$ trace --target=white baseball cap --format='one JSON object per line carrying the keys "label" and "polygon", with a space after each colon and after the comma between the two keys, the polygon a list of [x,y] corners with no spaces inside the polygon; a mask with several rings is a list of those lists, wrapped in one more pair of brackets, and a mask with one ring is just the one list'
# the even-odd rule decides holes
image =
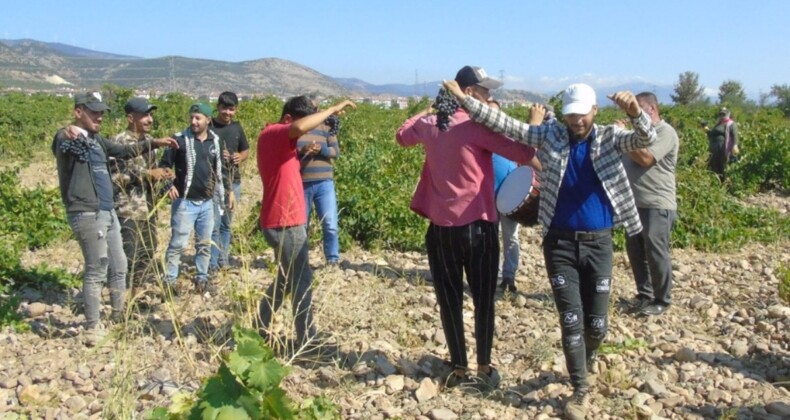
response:
{"label": "white baseball cap", "polygon": [[577,84],[572,84],[564,91],[562,101],[563,102],[562,113],[566,115],[569,114],[576,114],[585,115],[590,112],[593,106],[597,104],[596,98],[596,94],[592,87],[586,84],[579,83]]}

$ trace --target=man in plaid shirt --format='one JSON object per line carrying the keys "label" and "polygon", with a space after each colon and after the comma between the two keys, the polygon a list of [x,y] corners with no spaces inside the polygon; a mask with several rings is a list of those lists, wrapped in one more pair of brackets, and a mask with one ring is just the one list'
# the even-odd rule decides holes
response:
{"label": "man in plaid shirt", "polygon": [[[544,258],[560,318],[563,349],[574,392],[565,408],[565,417],[575,419],[585,417],[589,398],[588,370],[593,368],[596,353],[606,334],[608,323],[607,317],[612,278],[612,228],[624,225],[628,236],[638,233],[642,228],[628,180],[621,159],[623,153],[649,146],[657,138],[650,119],[641,109],[634,95],[629,92],[618,92],[609,96],[630,118],[635,131],[628,131],[614,125],[600,126],[593,123],[597,110],[596,94],[590,86],[583,84],[570,85],[564,92],[562,113],[565,125],[557,121],[537,126],[529,126],[464,94],[455,81],[446,81],[444,86],[453,93],[472,120],[519,141],[542,150],[541,162],[543,166],[539,220],[542,226]],[[542,111],[542,106],[533,106],[538,113]]]}

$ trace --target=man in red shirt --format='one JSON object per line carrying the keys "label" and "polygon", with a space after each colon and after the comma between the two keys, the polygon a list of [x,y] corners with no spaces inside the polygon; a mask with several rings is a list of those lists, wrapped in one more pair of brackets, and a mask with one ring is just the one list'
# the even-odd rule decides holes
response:
{"label": "man in red shirt", "polygon": [[[396,138],[400,145],[406,147],[421,145],[425,153],[425,160],[421,176],[411,203],[411,210],[431,221],[426,236],[426,248],[442,323],[454,371],[447,377],[446,386],[450,387],[468,383],[476,383],[486,388],[496,388],[500,381],[499,373],[490,365],[494,330],[494,302],[499,258],[498,215],[495,205],[492,153],[496,153],[518,163],[527,163],[535,156],[535,149],[515,142],[471,121],[466,111],[459,108],[449,119],[449,126],[446,132],[437,127],[437,117],[420,113],[406,121],[397,132]],[[462,312],[464,271],[466,273],[475,309],[475,334],[477,350],[477,374],[475,378],[467,377],[467,361]],[[464,66],[454,78],[466,93],[484,102],[490,99],[490,90],[498,88],[502,83],[487,76],[484,70],[478,67]]]}
{"label": "man in red shirt", "polygon": [[280,121],[266,126],[259,135],[257,147],[257,164],[264,192],[260,213],[260,227],[267,243],[274,249],[278,270],[277,280],[269,286],[259,305],[261,328],[262,333],[267,332],[272,321],[273,315],[282,304],[285,292],[291,295],[298,349],[309,344],[316,334],[311,307],[312,295],[311,289],[312,273],[308,263],[308,248],[306,226],[306,208],[299,160],[297,156],[297,141],[304,134],[320,125],[331,115],[340,113],[347,107],[355,108],[356,104],[347,100],[320,112],[316,112],[311,100],[305,96],[290,98],[284,105]]}

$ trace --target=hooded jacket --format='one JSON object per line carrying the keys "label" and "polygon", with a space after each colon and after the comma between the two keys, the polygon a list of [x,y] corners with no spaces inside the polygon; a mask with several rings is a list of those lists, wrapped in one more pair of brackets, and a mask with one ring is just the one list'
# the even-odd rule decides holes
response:
{"label": "hooded jacket", "polygon": [[[99,200],[90,160],[84,159],[70,151],[64,150],[63,142],[69,141],[64,134],[63,130],[59,130],[54,137],[51,147],[52,151],[56,158],[57,168],[62,200],[67,212],[95,212],[99,210]],[[114,157],[120,159],[128,159],[153,149],[152,141],[145,141],[135,145],[123,145],[110,142],[97,133],[87,137],[81,136],[76,140],[85,142],[92,147],[100,147],[106,157]],[[107,172],[111,171],[108,166]]]}

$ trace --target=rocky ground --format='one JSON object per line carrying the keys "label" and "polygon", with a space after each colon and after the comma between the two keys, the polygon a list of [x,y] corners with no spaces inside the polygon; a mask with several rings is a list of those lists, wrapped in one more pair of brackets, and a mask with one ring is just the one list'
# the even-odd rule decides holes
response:
{"label": "rocky ground", "polygon": [[[316,263],[314,300],[319,328],[330,335],[325,344],[338,350],[328,356],[305,357],[283,354],[280,359],[293,369],[282,385],[295,401],[323,394],[342,408],[342,418],[501,419],[513,418],[546,419],[562,417],[564,401],[571,393],[561,351],[559,327],[535,230],[522,229],[522,258],[517,280],[518,292],[498,298],[493,362],[504,378],[499,390],[488,394],[443,388],[441,379],[448,371],[441,361],[448,357],[424,254],[345,250],[340,267],[322,267],[317,249],[310,258]],[[777,267],[790,267],[790,241],[768,245],[750,245],[732,254],[711,254],[685,250],[674,250],[675,304],[659,318],[637,317],[626,312],[625,302],[635,294],[626,255],[616,254],[610,331],[597,367],[590,418],[762,419],[790,418],[790,306],[778,297]],[[272,281],[271,254],[241,256],[232,269],[219,275],[217,293],[202,295],[192,294],[186,278],[180,286],[183,293],[172,302],[162,300],[154,284],[134,296],[136,307],[122,324],[108,324],[106,339],[86,346],[79,292],[23,291],[21,311],[32,328],[30,332],[0,331],[0,418],[136,418],[152,407],[169,404],[173,395],[198,389],[202,379],[216,371],[219,359],[228,348],[229,328],[234,322],[249,325],[262,289]],[[44,261],[78,274],[81,269],[80,251],[73,240],[25,256],[26,265]],[[471,299],[465,300],[468,356],[475,361]],[[277,336],[289,334],[290,309],[286,304],[272,332]],[[785,196],[766,200],[781,206]],[[162,219],[161,230],[163,242],[168,231]]]}

